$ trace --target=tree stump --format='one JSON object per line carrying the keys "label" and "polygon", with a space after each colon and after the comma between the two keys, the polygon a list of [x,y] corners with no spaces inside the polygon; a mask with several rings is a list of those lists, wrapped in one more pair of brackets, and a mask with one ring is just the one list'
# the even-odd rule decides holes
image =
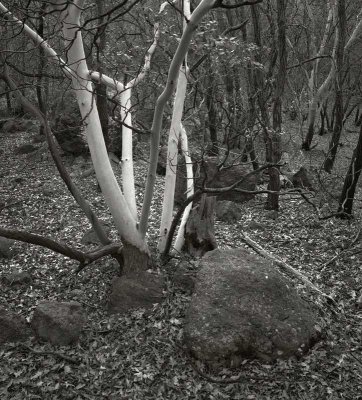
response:
{"label": "tree stump", "polygon": [[200,204],[191,211],[185,230],[185,241],[184,250],[194,257],[202,257],[207,252],[213,250],[217,247],[214,231],[214,218],[216,202],[216,197],[208,197],[205,193],[201,199]]}

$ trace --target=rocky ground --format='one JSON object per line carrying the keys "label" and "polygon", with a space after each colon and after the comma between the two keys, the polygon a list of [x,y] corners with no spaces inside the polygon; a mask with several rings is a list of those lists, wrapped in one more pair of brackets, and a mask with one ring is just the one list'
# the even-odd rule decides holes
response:
{"label": "rocky ground", "polygon": [[[360,212],[356,203],[356,218],[351,221],[333,219],[319,220],[311,206],[298,196],[282,197],[280,213],[276,215],[264,210],[264,198],[261,194],[243,206],[240,220],[229,224],[217,220],[215,226],[218,245],[224,248],[235,248],[246,245],[243,239],[243,231],[270,253],[281,258],[301,272],[323,291],[335,299],[337,306],[332,308],[298,281],[291,278],[303,297],[319,306],[321,318],[326,326],[323,338],[303,359],[266,364],[256,361],[245,360],[239,369],[210,371],[202,365],[193,361],[182,349],[182,323],[190,297],[168,280],[164,302],[147,311],[139,310],[122,316],[106,314],[106,305],[110,281],[119,271],[111,259],[104,259],[75,274],[76,263],[48,250],[16,242],[11,259],[0,259],[2,275],[14,269],[28,272],[32,277],[32,284],[19,287],[0,284],[0,306],[17,313],[29,320],[36,305],[42,300],[77,301],[82,304],[88,316],[87,324],[78,344],[71,346],[54,346],[31,339],[22,344],[5,344],[0,347],[0,398],[5,399],[265,399],[362,399],[362,303],[362,243],[360,239]],[[50,157],[42,151],[16,156],[14,149],[31,141],[35,133],[0,133],[0,226],[25,230],[61,240],[75,247],[84,248],[80,240],[90,226],[58,175]],[[103,221],[111,227],[111,236],[117,240],[116,231],[112,228],[110,215],[99,192],[93,175],[83,178],[79,175],[89,167],[89,160],[65,158],[65,164]],[[154,246],[157,240],[163,178],[158,176],[150,226],[149,241]],[[142,198],[147,162],[138,159],[135,166],[138,200]],[[329,207],[323,195],[313,199],[327,215]],[[163,269],[168,277],[180,260],[175,260]]]}

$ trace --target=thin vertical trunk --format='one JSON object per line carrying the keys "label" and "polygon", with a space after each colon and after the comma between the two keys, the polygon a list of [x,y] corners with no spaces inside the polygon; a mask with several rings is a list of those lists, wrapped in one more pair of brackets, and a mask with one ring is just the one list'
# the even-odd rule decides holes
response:
{"label": "thin vertical trunk", "polygon": [[137,213],[136,198],[134,178],[133,157],[133,138],[131,110],[132,106],[131,101],[131,94],[132,86],[129,88],[126,86],[124,91],[120,94],[121,106],[121,117],[123,122],[126,124],[122,126],[122,182],[123,192],[133,218],[137,221],[138,219]]}
{"label": "thin vertical trunk", "polygon": [[5,83],[5,92],[7,108],[7,114],[10,115],[12,114],[12,106],[10,92],[11,91],[7,90],[7,86]]}
{"label": "thin vertical trunk", "polygon": [[[191,197],[194,193],[194,188],[193,165],[192,160],[189,153],[188,142],[187,136],[185,128],[181,125],[181,146],[183,154],[185,158],[186,169],[187,183],[187,198]],[[193,204],[191,201],[185,209],[183,214],[178,232],[175,241],[174,248],[176,252],[180,252],[183,247],[185,238],[184,237],[186,224],[192,208]]]}
{"label": "thin vertical trunk", "polygon": [[[172,221],[174,202],[174,197],[177,173],[178,155],[178,151],[181,134],[181,125],[186,95],[187,83],[187,75],[188,71],[187,62],[187,54],[186,54],[182,65],[179,71],[173,109],[172,117],[168,140],[165,183],[161,221],[160,228],[160,237],[158,245],[158,249],[161,253],[164,251]],[[189,20],[191,14],[190,9],[190,4],[189,0],[186,0],[182,3],[183,7],[183,18]],[[187,24],[185,20],[183,22],[183,31],[185,31]]]}
{"label": "thin vertical trunk", "polygon": [[[97,82],[95,85],[96,103],[98,110],[100,121],[105,142],[107,150],[110,151],[109,123],[108,109],[107,100],[107,86],[101,82]],[[104,21],[104,17],[102,17],[104,12],[103,1],[101,0],[97,0],[97,12],[99,16],[98,21],[98,25],[101,26],[97,28],[96,37],[94,42],[96,47],[96,62],[95,69],[100,73],[104,73],[103,64],[101,58],[104,52],[106,44],[106,26],[102,25]]]}
{"label": "thin vertical trunk", "polygon": [[208,150],[208,153],[213,156],[218,155],[219,151],[217,132],[217,111],[215,105],[214,91],[215,83],[215,79],[214,74],[213,67],[211,63],[211,59],[209,57],[209,63],[206,82],[207,86],[206,93],[206,105],[208,113],[208,118],[207,122],[209,130],[210,139],[211,145]]}
{"label": "thin vertical trunk", "polygon": [[345,178],[343,187],[339,202],[338,212],[343,213],[347,216],[352,215],[353,204],[356,187],[358,182],[362,167],[362,126],[361,126],[357,145],[356,145],[347,174]]}
{"label": "thin vertical trunk", "polygon": [[343,127],[344,110],[343,103],[343,68],[344,54],[346,35],[346,24],[347,26],[346,13],[345,0],[338,0],[337,6],[338,16],[338,41],[336,55],[336,72],[335,89],[336,93],[335,98],[334,126],[333,133],[329,146],[329,150],[327,158],[325,161],[324,166],[325,171],[330,173],[333,167],[338,148],[339,142]]}
{"label": "thin vertical trunk", "polygon": [[[43,84],[47,84],[47,80],[42,77],[46,62],[46,57],[44,49],[41,47],[39,47],[39,59],[38,76],[37,80],[36,89],[38,104],[40,110],[46,120],[47,112],[47,104],[44,91],[42,90]],[[40,36],[44,37],[44,17],[43,15],[46,7],[45,3],[42,7],[39,17],[39,23],[37,28],[37,32]],[[44,129],[45,129],[43,124],[41,124],[39,133],[42,135],[44,134]]]}
{"label": "thin vertical trunk", "polygon": [[318,73],[320,58],[319,58],[324,52],[330,32],[333,19],[334,9],[334,5],[333,1],[329,1],[329,11],[323,37],[318,52],[316,49],[316,37],[315,33],[316,29],[316,24],[315,17],[307,1],[305,3],[309,17],[312,23],[312,34],[311,32],[312,40],[312,50],[313,54],[316,58],[313,65],[309,80],[309,98],[310,96],[307,123],[307,133],[302,145],[302,149],[308,151],[310,148],[314,135],[314,129],[318,108],[318,103],[323,95],[327,92],[330,83],[334,73],[333,62],[332,63],[331,71],[327,79],[327,83],[324,87],[324,83],[319,89],[316,89],[318,77]]}

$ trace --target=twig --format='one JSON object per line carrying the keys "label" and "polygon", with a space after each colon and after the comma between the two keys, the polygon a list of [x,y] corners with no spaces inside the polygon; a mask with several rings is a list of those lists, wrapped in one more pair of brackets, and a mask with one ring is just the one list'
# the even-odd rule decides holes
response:
{"label": "twig", "polygon": [[20,343],[19,345],[24,348],[33,353],[39,355],[52,355],[57,357],[74,364],[79,364],[79,360],[77,360],[71,357],[65,355],[59,352],[53,351],[42,351],[36,350],[27,345],[23,343]]}
{"label": "twig", "polygon": [[322,271],[328,266],[334,262],[343,255],[354,246],[359,239],[361,235],[361,227],[352,241],[347,248],[344,249],[340,252],[325,263],[320,269],[320,271]]}
{"label": "twig", "polygon": [[315,285],[310,281],[301,273],[290,265],[284,261],[268,252],[257,243],[250,238],[247,234],[243,232],[242,235],[242,240],[259,254],[266,258],[270,259],[274,262],[280,267],[284,269],[295,276],[304,283],[308,286],[326,299],[328,304],[332,304],[337,307],[337,305],[334,299],[322,291]]}

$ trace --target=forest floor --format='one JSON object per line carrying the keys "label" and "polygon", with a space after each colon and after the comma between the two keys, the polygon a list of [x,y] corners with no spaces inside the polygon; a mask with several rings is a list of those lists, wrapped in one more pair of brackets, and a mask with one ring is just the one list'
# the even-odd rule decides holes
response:
{"label": "forest floor", "polygon": [[[54,346],[31,339],[24,345],[13,343],[0,346],[0,396],[1,400],[32,399],[227,399],[305,399],[362,399],[362,309],[357,307],[357,299],[362,291],[362,241],[360,237],[360,203],[356,203],[356,217],[350,221],[333,219],[319,220],[312,207],[297,195],[281,197],[281,209],[275,221],[263,207],[265,198],[259,194],[255,199],[242,205],[243,215],[238,223],[228,224],[216,220],[215,227],[218,245],[222,248],[245,246],[242,235],[243,231],[268,251],[286,261],[336,301],[337,307],[332,309],[297,281],[293,280],[303,297],[319,305],[320,316],[326,327],[323,338],[304,358],[267,364],[253,360],[245,360],[240,368],[233,370],[209,371],[200,364],[195,365],[182,350],[182,321],[191,298],[168,282],[164,301],[148,311],[138,310],[121,316],[107,314],[107,296],[111,280],[119,271],[111,259],[104,259],[89,266],[76,276],[76,262],[45,249],[17,242],[12,259],[0,259],[2,273],[15,269],[29,272],[33,278],[32,286],[16,288],[0,285],[0,306],[17,313],[29,321],[36,305],[43,300],[80,301],[88,315],[88,322],[79,342],[72,346]],[[8,206],[0,208],[0,227],[26,230],[61,240],[74,247],[85,248],[79,241],[90,226],[58,175],[50,157],[37,154],[14,156],[14,148],[31,140],[29,133],[4,134],[0,131],[0,202]],[[79,161],[65,158],[65,163],[101,218],[111,227],[111,217],[97,188],[94,175],[81,180]],[[150,243],[156,244],[164,177],[157,177],[156,191],[152,209],[149,238]],[[139,159],[135,164],[138,199],[142,199],[147,163]],[[335,206],[322,195],[314,199],[323,212],[335,211]],[[263,229],[249,230],[250,221],[258,222]],[[178,266],[174,264],[164,267],[165,275]],[[240,374],[240,379],[231,385],[227,380]],[[336,193],[334,184],[328,183],[332,193]],[[111,236],[116,239],[116,231],[112,229]],[[337,260],[326,265],[335,255]]]}

